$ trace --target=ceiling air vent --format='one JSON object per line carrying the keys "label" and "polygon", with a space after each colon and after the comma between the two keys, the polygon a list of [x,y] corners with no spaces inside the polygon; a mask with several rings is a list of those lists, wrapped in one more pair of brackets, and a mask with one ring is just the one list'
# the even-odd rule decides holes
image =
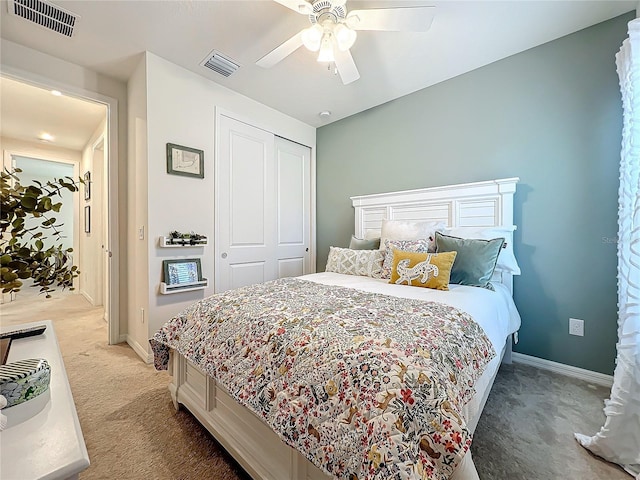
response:
{"label": "ceiling air vent", "polygon": [[45,0],[8,0],[8,10],[9,14],[21,17],[49,29],[68,37],[72,36],[76,22],[80,17]]}
{"label": "ceiling air vent", "polygon": [[238,69],[241,66],[233,60],[217,51],[214,50],[199,64],[205,67],[226,77],[228,77]]}

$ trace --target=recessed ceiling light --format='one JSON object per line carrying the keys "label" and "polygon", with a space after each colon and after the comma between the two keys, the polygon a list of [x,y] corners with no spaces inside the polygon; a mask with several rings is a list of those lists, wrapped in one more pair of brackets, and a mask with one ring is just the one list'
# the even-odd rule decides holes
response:
{"label": "recessed ceiling light", "polygon": [[38,138],[42,141],[45,142],[51,142],[54,140],[54,136],[51,135],[51,134],[44,132],[40,134]]}
{"label": "recessed ceiling light", "polygon": [[325,111],[321,111],[318,115],[323,119],[325,120],[329,118],[331,116],[331,112],[326,110]]}
{"label": "recessed ceiling light", "polygon": [[50,93],[55,96],[62,96],[62,92],[58,90],[51,90]]}

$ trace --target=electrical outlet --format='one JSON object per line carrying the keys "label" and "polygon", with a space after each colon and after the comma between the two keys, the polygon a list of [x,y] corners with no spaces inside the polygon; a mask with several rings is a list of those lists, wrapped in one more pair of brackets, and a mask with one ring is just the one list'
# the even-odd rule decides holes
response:
{"label": "electrical outlet", "polygon": [[139,240],[144,240],[145,236],[144,231],[144,226],[140,226],[138,229],[138,236]]}
{"label": "electrical outlet", "polygon": [[584,336],[584,320],[572,318],[570,318],[569,321],[569,334],[572,335],[580,336]]}

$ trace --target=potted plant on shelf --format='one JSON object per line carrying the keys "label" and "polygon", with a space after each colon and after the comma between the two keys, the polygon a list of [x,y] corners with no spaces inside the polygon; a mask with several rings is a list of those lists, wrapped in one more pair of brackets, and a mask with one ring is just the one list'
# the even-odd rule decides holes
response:
{"label": "potted plant on shelf", "polygon": [[[50,293],[57,287],[73,289],[73,281],[79,274],[77,266],[73,265],[72,255],[73,249],[55,243],[61,239],[60,223],[56,223],[55,213],[59,212],[62,203],[58,201],[61,193],[64,189],[74,192],[78,191],[77,183],[70,177],[50,180],[45,183],[35,181],[33,185],[23,186],[18,175],[22,171],[17,168],[11,171],[5,169],[1,173],[0,183],[1,189],[0,227],[1,234],[0,245],[0,286],[3,294],[18,292],[23,285],[22,280],[32,279],[34,287],[40,287],[40,292],[50,299]],[[54,243],[47,246],[45,239],[53,239]]]}
{"label": "potted plant on shelf", "polygon": [[192,246],[202,244],[206,244],[207,237],[193,232],[187,233],[181,233],[177,231],[171,231],[169,235],[169,243],[179,245],[190,245]]}

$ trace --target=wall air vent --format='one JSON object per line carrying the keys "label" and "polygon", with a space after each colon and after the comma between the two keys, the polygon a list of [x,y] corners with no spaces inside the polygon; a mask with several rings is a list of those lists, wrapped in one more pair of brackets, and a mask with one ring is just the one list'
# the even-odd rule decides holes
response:
{"label": "wall air vent", "polygon": [[214,50],[199,64],[205,67],[226,77],[228,77],[236,71],[240,66],[238,63],[226,56],[215,50]]}
{"label": "wall air vent", "polygon": [[68,37],[73,35],[76,22],[80,17],[51,3],[46,0],[8,0],[8,13],[23,18]]}

